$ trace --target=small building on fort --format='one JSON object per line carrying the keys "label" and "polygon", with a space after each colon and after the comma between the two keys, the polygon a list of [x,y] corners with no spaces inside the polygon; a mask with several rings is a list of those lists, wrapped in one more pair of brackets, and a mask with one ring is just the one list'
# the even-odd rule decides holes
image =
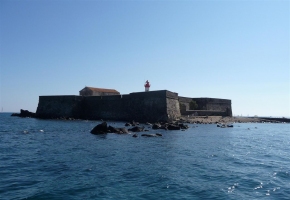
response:
{"label": "small building on fort", "polygon": [[79,95],[82,96],[101,96],[116,95],[120,95],[120,92],[116,91],[118,90],[112,89],[98,88],[90,87],[87,87],[83,88],[83,89],[79,91]]}

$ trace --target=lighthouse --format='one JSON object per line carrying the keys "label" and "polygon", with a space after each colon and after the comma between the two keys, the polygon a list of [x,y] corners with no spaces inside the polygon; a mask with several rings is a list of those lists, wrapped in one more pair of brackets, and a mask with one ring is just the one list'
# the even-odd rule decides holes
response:
{"label": "lighthouse", "polygon": [[145,92],[148,92],[150,87],[150,84],[148,80],[145,82],[144,88],[145,86]]}

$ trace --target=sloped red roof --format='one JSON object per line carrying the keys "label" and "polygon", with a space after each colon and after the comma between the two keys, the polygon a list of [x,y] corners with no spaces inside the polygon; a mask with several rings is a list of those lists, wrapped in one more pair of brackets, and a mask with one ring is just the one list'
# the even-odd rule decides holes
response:
{"label": "sloped red roof", "polygon": [[86,87],[84,88],[80,91],[87,89],[89,89],[95,92],[99,92],[112,93],[119,93],[120,94],[117,90],[113,89],[98,88],[90,87]]}

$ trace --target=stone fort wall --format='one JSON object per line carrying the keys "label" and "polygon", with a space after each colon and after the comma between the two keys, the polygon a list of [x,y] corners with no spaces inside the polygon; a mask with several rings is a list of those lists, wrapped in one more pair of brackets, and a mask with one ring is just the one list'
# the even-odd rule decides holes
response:
{"label": "stone fort wall", "polygon": [[[183,109],[181,109],[181,115],[189,115],[196,114],[200,116],[232,116],[231,100],[226,99],[210,98],[195,98],[183,97],[179,97],[179,101],[182,106]],[[199,107],[195,109],[197,110],[191,110],[190,107],[190,103],[191,101],[195,101]]]}
{"label": "stone fort wall", "polygon": [[169,121],[180,117],[180,114],[178,98],[178,94],[165,90],[159,91],[141,92],[124,95],[100,96],[78,96],[74,95],[56,96],[40,96],[36,116],[40,118],[73,118],[97,120],[101,119],[108,120],[116,120],[129,121],[134,120],[142,122],[149,121],[153,122],[158,121]]}
{"label": "stone fort wall", "polygon": [[[172,92],[165,90],[159,90],[161,91],[139,92],[122,95],[100,96],[81,96],[73,95],[51,96],[40,96],[38,106],[36,113],[36,117],[41,118],[71,118],[97,120],[108,120],[129,121],[134,120],[144,122],[169,121],[180,118],[181,115],[189,115],[196,114],[200,116],[216,116],[232,116],[231,104],[231,100],[210,98],[195,98],[179,97],[177,93]],[[189,104],[192,100],[196,101],[199,106],[197,110],[190,110]]]}

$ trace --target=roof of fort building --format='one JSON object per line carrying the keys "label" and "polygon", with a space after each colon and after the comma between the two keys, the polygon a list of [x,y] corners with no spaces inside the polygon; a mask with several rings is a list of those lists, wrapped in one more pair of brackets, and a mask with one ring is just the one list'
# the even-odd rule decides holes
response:
{"label": "roof of fort building", "polygon": [[116,93],[120,94],[117,90],[113,89],[98,88],[90,87],[86,87],[81,90],[80,91],[86,90],[90,90],[96,92],[112,93]]}

